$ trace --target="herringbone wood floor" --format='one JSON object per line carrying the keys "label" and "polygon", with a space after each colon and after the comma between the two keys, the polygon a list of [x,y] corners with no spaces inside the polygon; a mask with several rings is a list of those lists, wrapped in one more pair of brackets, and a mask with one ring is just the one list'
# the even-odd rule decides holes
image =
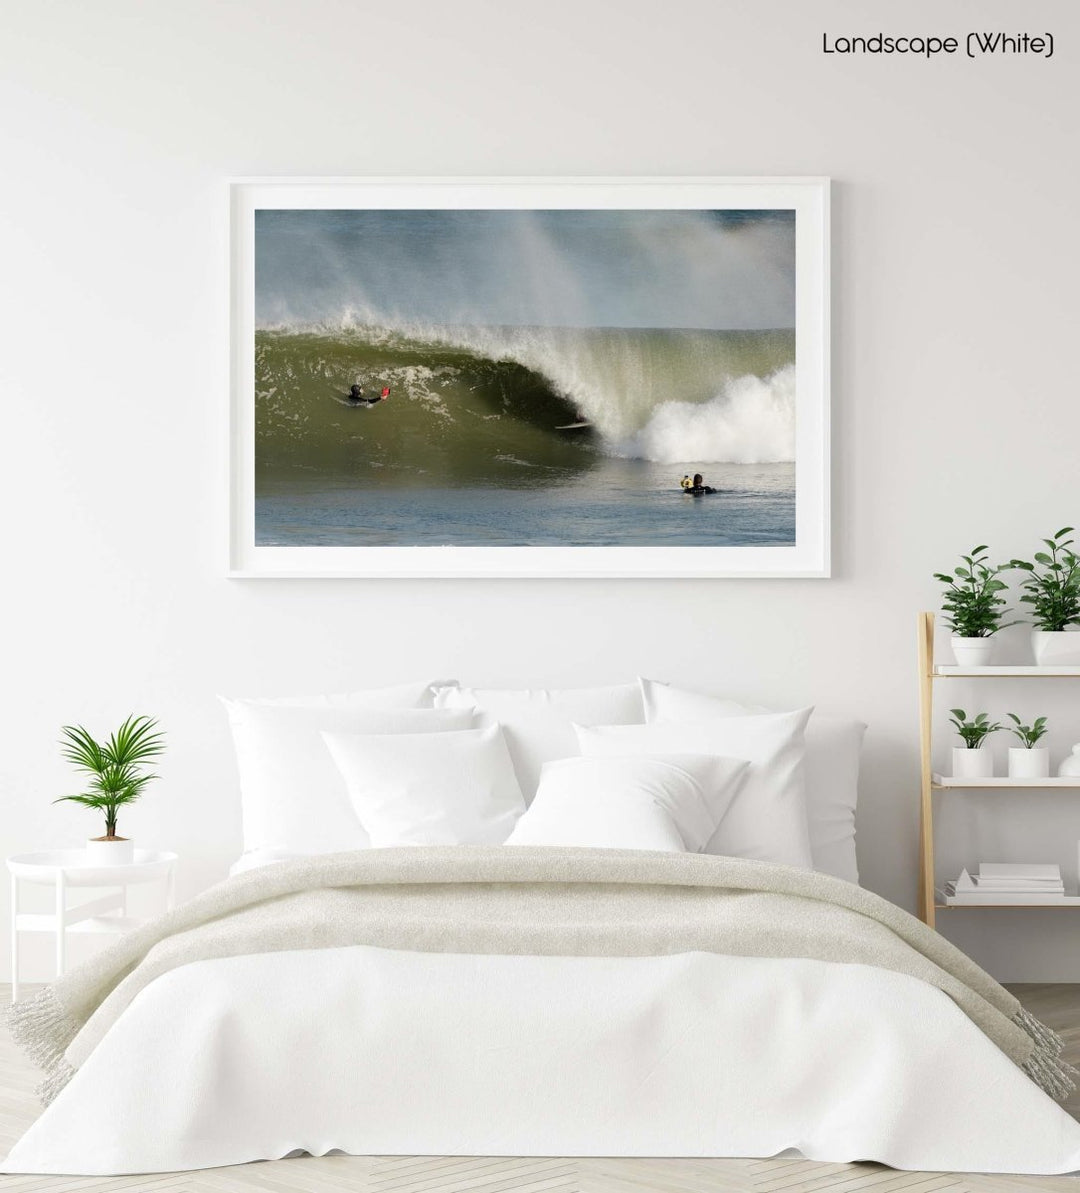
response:
{"label": "herringbone wood floor", "polygon": [[[1019,1193],[1029,1190],[1080,1192],[1080,1177],[997,1177],[959,1174],[901,1172],[872,1164],[826,1164],[799,1160],[527,1159],[326,1156],[297,1158],[189,1173],[113,1178],[83,1178],[0,1176],[0,1190],[24,1193],[213,1193],[546,1193],[870,1193]],[[40,1112],[32,1090],[39,1076],[19,1055],[5,1033],[0,1031],[0,1148],[4,1153]],[[1027,1007],[1066,1037],[1068,1059],[1080,1065],[1080,985],[1012,986]],[[1066,1108],[1080,1119],[1080,1090]],[[0,999],[9,1000],[9,988],[0,985]]]}

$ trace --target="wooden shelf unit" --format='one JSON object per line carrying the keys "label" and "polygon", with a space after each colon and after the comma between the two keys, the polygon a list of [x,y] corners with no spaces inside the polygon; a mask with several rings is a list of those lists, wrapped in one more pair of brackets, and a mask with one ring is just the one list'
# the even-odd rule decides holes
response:
{"label": "wooden shelf unit", "polygon": [[918,641],[921,775],[920,824],[920,863],[918,904],[920,917],[930,927],[936,927],[936,911],[961,907],[965,909],[1008,909],[1080,906],[1080,896],[1074,902],[1034,903],[946,904],[939,901],[935,885],[933,801],[935,791],[961,790],[1080,789],[1080,779],[1064,778],[1028,779],[991,778],[980,780],[956,779],[936,773],[932,769],[932,726],[934,682],[950,678],[985,679],[1017,678],[1032,679],[1055,678],[1080,678],[1080,667],[1016,665],[969,667],[934,664],[934,613],[924,612],[918,615]]}

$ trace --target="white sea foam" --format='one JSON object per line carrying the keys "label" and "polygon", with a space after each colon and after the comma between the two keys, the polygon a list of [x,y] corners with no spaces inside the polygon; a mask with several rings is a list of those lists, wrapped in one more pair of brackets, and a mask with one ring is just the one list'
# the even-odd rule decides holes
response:
{"label": "white sea foam", "polygon": [[457,376],[457,370],[445,367],[435,369],[422,365],[411,365],[384,369],[377,374],[379,380],[402,387],[410,400],[421,403],[430,411],[442,418],[449,420],[452,416],[443,397],[434,390],[433,386],[446,384]]}
{"label": "white sea foam", "polygon": [[656,408],[645,427],[632,436],[607,448],[611,454],[663,463],[706,462],[755,463],[787,462],[795,460],[795,368],[789,365],[768,377],[744,376],[727,383],[724,392],[706,403],[664,402]]}

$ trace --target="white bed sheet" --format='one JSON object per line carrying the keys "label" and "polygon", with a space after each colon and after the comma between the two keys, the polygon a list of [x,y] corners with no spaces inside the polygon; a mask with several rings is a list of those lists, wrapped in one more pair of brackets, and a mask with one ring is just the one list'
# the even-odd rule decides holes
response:
{"label": "white bed sheet", "polygon": [[162,976],[140,993],[76,1076],[10,1153],[2,1170],[21,1173],[118,1174],[199,1168],[337,1149],[354,1154],[712,1156],[770,1156],[789,1148],[824,1161],[874,1160],[902,1168],[1058,1173],[1080,1169],[1080,1126],[1035,1086],[939,991],[909,977],[858,965],[690,954],[643,958],[551,958],[429,954],[351,947],[254,955],[198,962]]}

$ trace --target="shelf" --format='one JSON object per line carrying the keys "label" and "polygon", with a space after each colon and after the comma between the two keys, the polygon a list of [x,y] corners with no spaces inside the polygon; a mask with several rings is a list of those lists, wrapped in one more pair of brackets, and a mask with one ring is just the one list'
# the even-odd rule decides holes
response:
{"label": "shelf", "polygon": [[[935,614],[928,612],[918,614],[917,641],[920,757],[921,767],[919,834],[920,852],[918,887],[920,917],[931,928],[935,928],[937,911],[961,907],[988,910],[1059,907],[1080,909],[1080,894],[1020,900],[1016,894],[995,894],[984,897],[993,901],[950,899],[935,884],[935,812],[941,810],[942,800],[934,795],[943,791],[979,791],[996,792],[1047,791],[1080,792],[1080,776],[1035,778],[988,777],[984,779],[958,778],[933,772],[935,694],[941,700],[948,694],[935,686],[935,680],[954,678],[981,679],[1080,679],[1080,665],[1037,666],[1033,663],[981,666],[975,667],[936,663]],[[1020,800],[1010,801],[1010,807],[1018,807]],[[976,804],[980,808],[988,808],[984,800]],[[949,695],[951,702],[960,698]]]}
{"label": "shelf", "polygon": [[998,678],[1080,678],[1080,666],[1051,666],[1013,665],[970,667],[964,667],[953,665],[934,665],[932,673],[934,678],[960,677],[965,678],[993,677]]}
{"label": "shelf", "polygon": [[1069,907],[1080,908],[1080,895],[1058,895],[1042,897],[1027,896],[1010,902],[1005,895],[992,901],[988,899],[984,900],[976,896],[947,896],[942,888],[936,888],[935,893],[935,907],[941,909],[950,909],[959,907],[1009,909],[1029,907],[1039,908],[1056,907]]}
{"label": "shelf", "polygon": [[1005,909],[1012,910],[1030,908],[1042,910],[1049,908],[1080,908],[1080,896],[1066,896],[1042,902],[1004,903],[977,902],[935,902],[934,907],[939,910],[968,909]]}
{"label": "shelf", "polygon": [[935,773],[932,777],[932,784],[935,789],[1037,789],[1041,788],[1050,789],[1080,789],[1080,778],[1062,777],[1052,777],[1035,779],[999,777],[980,779],[972,779],[956,778]]}

